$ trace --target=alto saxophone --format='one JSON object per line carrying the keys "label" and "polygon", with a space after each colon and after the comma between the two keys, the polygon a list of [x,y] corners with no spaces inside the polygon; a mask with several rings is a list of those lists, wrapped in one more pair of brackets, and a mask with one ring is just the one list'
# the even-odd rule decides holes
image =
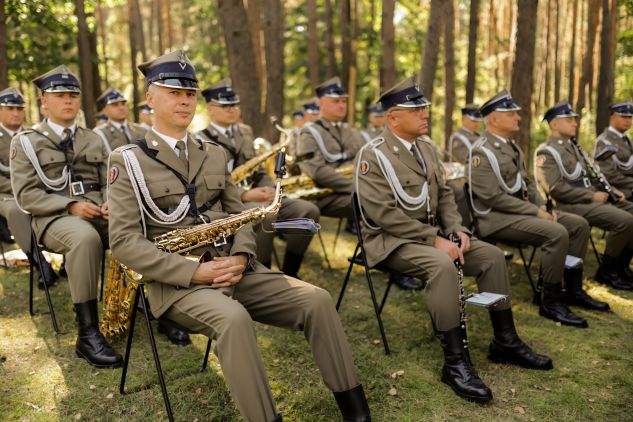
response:
{"label": "alto saxophone", "polygon": [[[287,136],[285,132],[282,132],[279,142],[273,146],[271,150],[265,152],[251,159],[237,167],[231,172],[231,177],[234,184],[240,183],[246,179],[263,163],[270,158],[273,157],[289,145],[292,139],[293,138]],[[263,139],[261,138],[257,138],[254,142]]]}
{"label": "alto saxophone", "polygon": [[[294,176],[283,179],[281,185],[284,190],[286,196],[291,198],[309,200],[319,199],[328,195],[333,192],[332,189],[328,188],[318,187],[312,178],[306,175],[301,175],[297,176]],[[346,178],[352,178],[354,170],[354,165],[351,163],[340,166],[335,171]]]}
{"label": "alto saxophone", "polygon": [[[154,238],[154,244],[161,251],[180,254],[191,260],[200,261],[205,257],[189,253],[203,246],[226,242],[226,238],[234,234],[246,225],[257,222],[269,216],[276,215],[281,206],[282,193],[281,178],[284,173],[285,152],[281,151],[277,160],[275,172],[277,176],[275,196],[271,204],[265,207],[255,207],[225,218],[187,228],[176,229]],[[110,261],[109,272],[104,302],[104,314],[100,326],[102,333],[107,336],[111,337],[119,335],[127,331],[137,284],[151,282],[148,278],[121,263],[113,256]],[[124,283],[126,278],[130,280],[128,284]]]}

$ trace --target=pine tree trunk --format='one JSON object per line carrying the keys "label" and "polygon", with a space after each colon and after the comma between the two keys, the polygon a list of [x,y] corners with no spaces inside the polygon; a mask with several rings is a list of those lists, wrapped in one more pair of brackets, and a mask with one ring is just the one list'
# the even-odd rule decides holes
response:
{"label": "pine tree trunk", "polygon": [[5,0],[0,0],[0,90],[4,89],[8,87],[8,73],[7,34],[6,13],[5,4]]}
{"label": "pine tree trunk", "polygon": [[587,88],[591,89],[591,85],[593,78],[593,60],[597,29],[598,29],[600,8],[600,0],[589,0],[587,7],[587,15],[586,40],[585,51],[583,59],[581,76],[578,89],[578,99],[576,105],[576,110],[579,114],[585,106],[586,92]]}
{"label": "pine tree trunk", "polygon": [[[425,97],[432,102],[433,94],[433,89],[438,60],[440,40],[440,35],[443,31],[444,22],[443,21],[444,16],[443,10],[444,0],[431,0],[431,6],[429,20],[427,30],[425,37],[422,64],[419,79],[420,86]],[[432,113],[429,117],[429,136],[432,136]]]}
{"label": "pine tree trunk", "polygon": [[[264,45],[261,35],[261,15],[260,0],[249,0],[246,9],[248,16],[248,21],[250,25],[250,32],[252,39],[252,45],[255,56],[256,70],[259,80],[259,84],[261,91],[261,100],[265,101],[267,94],[268,86],[267,88],[266,73],[264,66],[264,53],[263,55]],[[265,110],[265,102],[259,105],[261,111]]]}
{"label": "pine tree trunk", "polygon": [[575,72],[576,60],[576,42],[577,30],[578,4],[578,0],[573,0],[573,8],[571,24],[572,24],[572,33],[570,53],[569,66],[569,81],[568,96],[568,100],[570,104],[574,104],[575,90],[576,76]]}
{"label": "pine tree trunk", "polygon": [[94,98],[98,98],[102,91],[101,88],[101,78],[99,70],[99,57],[97,49],[97,33],[92,31],[88,30],[88,36],[90,51],[90,59],[91,73],[93,81],[93,94]]}
{"label": "pine tree trunk", "polygon": [[556,103],[560,100],[561,84],[561,61],[560,63],[561,55],[559,52],[560,48],[560,17],[561,11],[559,2],[555,0],[555,27],[554,36],[555,40],[554,45],[554,51],[555,55],[554,62],[554,103]]}
{"label": "pine tree trunk", "polygon": [[350,10],[350,38],[349,65],[347,85],[346,84],[349,94],[347,120],[349,124],[353,126],[355,121],[355,112],[357,83],[357,47],[358,31],[357,0],[351,0],[349,4]]}
{"label": "pine tree trunk", "polygon": [[161,13],[160,17],[162,41],[163,52],[171,50],[173,44],[171,22],[170,4],[170,0],[159,0],[161,3],[161,7],[160,9]]}
{"label": "pine tree trunk", "polygon": [[320,81],[319,71],[320,67],[319,56],[318,27],[317,29],[318,21],[318,17],[316,0],[308,0],[307,3],[308,25],[308,66],[310,86],[313,91]]}
{"label": "pine tree trunk", "polygon": [[[133,10],[129,13],[134,16],[134,18],[137,23],[136,28],[136,41],[138,45],[141,56],[143,62],[147,60],[147,52],[146,48],[145,37],[143,27],[143,21],[139,4],[139,0],[133,0]],[[137,69],[134,69],[135,74]]]}
{"label": "pine tree trunk", "polygon": [[383,0],[382,5],[382,25],[381,29],[382,47],[382,59],[380,63],[380,69],[381,91],[388,89],[396,83],[395,45],[394,16],[395,4],[395,0]]}
{"label": "pine tree trunk", "polygon": [[128,5],[129,33],[131,68],[133,88],[132,108],[134,121],[138,121],[139,86],[138,81],[138,73],[136,70],[137,64],[138,48],[139,44],[138,39],[138,26],[140,22],[137,19],[136,9],[138,5],[137,0],[128,0],[127,5]]}
{"label": "pine tree trunk", "polygon": [[614,88],[615,53],[616,45],[618,10],[617,0],[602,0],[602,20],[600,62],[599,80],[597,90],[596,133],[601,133],[608,124],[610,113],[607,106],[613,102]]}
{"label": "pine tree trunk", "polygon": [[[267,89],[266,104],[266,115],[270,117],[274,116],[280,119],[283,115],[284,101],[284,32],[285,12],[281,0],[267,0],[265,9],[263,7],[263,28],[265,44]],[[268,119],[264,136],[274,143],[278,139],[279,135]]]}
{"label": "pine tree trunk", "polygon": [[520,129],[515,138],[524,152],[525,157],[529,157],[530,144],[531,110],[531,100],[533,89],[533,74],[535,54],[536,22],[537,18],[538,0],[518,0],[516,51],[513,68],[518,71],[513,71],[511,88],[513,97],[515,102],[523,107],[519,112],[521,118],[520,125]]}
{"label": "pine tree trunk", "polygon": [[105,26],[106,18],[104,15],[103,5],[99,2],[96,9],[97,27],[97,31],[98,37],[100,41],[101,47],[101,51],[100,60],[103,65],[105,86],[110,86],[109,79],[109,70],[107,56],[108,52],[107,47],[107,40]]}
{"label": "pine tree trunk", "polygon": [[157,41],[158,55],[162,55],[165,51],[165,36],[163,32],[164,31],[162,19],[162,0],[153,0],[155,9],[154,14],[156,21],[157,37]]}
{"label": "pine tree trunk", "polygon": [[335,52],[334,35],[333,12],[331,0],[324,0],[326,13],[326,38],[327,60],[327,78],[333,77],[337,74],[337,70]]}
{"label": "pine tree trunk", "polygon": [[351,21],[350,0],[339,0],[339,12],[341,41],[341,66],[340,75],[343,86],[349,89],[349,75],[351,63],[351,46],[352,40],[351,29],[352,23]]}
{"label": "pine tree trunk", "polygon": [[444,143],[446,152],[449,148],[448,141],[452,132],[453,120],[453,113],[455,106],[455,56],[454,49],[455,45],[454,38],[455,17],[454,0],[446,0],[444,8],[444,19],[445,23],[444,38],[444,55],[445,61],[444,65],[445,85],[445,101],[444,124]]}
{"label": "pine tree trunk", "polygon": [[470,9],[468,40],[468,59],[467,70],[466,94],[465,103],[472,103],[474,99],[476,79],[477,56],[477,46],[479,19],[479,14],[480,0],[471,0]]}
{"label": "pine tree trunk", "polygon": [[80,76],[82,88],[81,93],[83,110],[87,127],[91,128],[95,126],[94,107],[94,90],[92,72],[92,58],[90,45],[89,30],[86,22],[86,18],[84,0],[74,0],[75,9],[74,11],[77,18],[78,32],[78,45]]}

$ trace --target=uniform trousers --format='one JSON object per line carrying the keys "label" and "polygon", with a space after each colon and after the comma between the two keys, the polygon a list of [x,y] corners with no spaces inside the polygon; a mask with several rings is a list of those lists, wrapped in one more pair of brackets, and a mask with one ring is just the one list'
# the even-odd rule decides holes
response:
{"label": "uniform trousers", "polygon": [[331,297],[327,291],[294,278],[266,269],[256,261],[255,268],[257,272],[247,271],[233,289],[216,289],[210,288],[198,289],[178,300],[165,313],[166,317],[191,330],[205,335],[216,340],[214,351],[218,358],[227,384],[245,420],[267,422],[272,421],[276,415],[275,405],[258,348],[253,321],[302,332],[310,345],[317,365],[328,388],[335,392],[346,391],[359,385],[349,346],[338,315],[333,305]]}
{"label": "uniform trousers", "polygon": [[42,238],[44,246],[54,252],[64,254],[66,259],[65,264],[73,303],[83,303],[97,298],[97,289],[100,267],[104,245],[107,244],[108,234],[107,222],[101,219],[89,220],[70,215],[55,219],[46,229]]}
{"label": "uniform trousers", "polygon": [[334,192],[317,201],[317,205],[320,211],[321,215],[337,218],[346,218],[350,220],[354,218],[351,201],[351,193],[338,193]]}
{"label": "uniform trousers", "polygon": [[23,212],[18,206],[12,196],[8,196],[6,197],[0,198],[0,215],[6,219],[8,227],[19,247],[26,253],[30,252],[31,238],[31,229],[29,219],[29,215]]}
{"label": "uniform trousers", "polygon": [[[436,329],[440,331],[447,331],[459,325],[459,296],[458,275],[454,263],[446,253],[434,247],[411,242],[400,246],[385,259],[380,264],[395,272],[418,278],[425,282],[425,291],[427,306]],[[464,276],[475,276],[480,291],[509,295],[510,291],[508,275],[503,252],[495,246],[479,240],[472,237],[469,251],[464,256],[465,262],[463,266]],[[511,308],[511,304],[509,298],[492,307],[493,310],[502,310]]]}
{"label": "uniform trousers", "polygon": [[593,204],[575,204],[567,206],[560,203],[559,208],[568,212],[577,214],[585,218],[590,225],[609,231],[606,240],[605,254],[612,257],[617,257],[627,245],[629,249],[633,249],[633,203],[627,201],[611,205],[606,203],[596,206]]}
{"label": "uniform trousers", "polygon": [[541,270],[544,283],[558,284],[562,282],[565,265],[566,255],[571,255],[582,259],[585,255],[590,232],[589,223],[583,218],[574,214],[557,211],[557,222],[550,221],[536,217],[522,218],[510,225],[488,236],[490,239],[509,242],[516,242],[541,247]]}

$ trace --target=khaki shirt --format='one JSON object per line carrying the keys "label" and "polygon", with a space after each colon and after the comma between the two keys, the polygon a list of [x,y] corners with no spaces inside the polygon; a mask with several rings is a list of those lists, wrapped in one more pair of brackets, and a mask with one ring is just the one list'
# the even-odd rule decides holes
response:
{"label": "khaki shirt", "polygon": [[20,140],[22,136],[26,137],[34,149],[43,172],[50,180],[59,178],[66,163],[65,153],[58,148],[61,140],[45,121],[38,125],[15,136],[12,141],[10,154],[12,182],[15,196],[19,206],[33,215],[33,227],[38,239],[42,236],[47,226],[56,219],[68,215],[68,205],[80,201],[88,201],[100,206],[105,200],[106,195],[107,165],[108,152],[99,135],[89,129],[77,127],[73,148],[70,152],[75,176],[81,177],[84,184],[96,183],[101,187],[99,191],[91,191],[79,196],[72,196],[66,188],[66,193],[47,192],[47,188],[37,174],[35,169],[24,151]]}
{"label": "khaki shirt", "polygon": [[473,132],[464,128],[460,128],[449,137],[449,153],[448,158],[450,161],[459,162],[465,164],[467,163],[469,155],[469,146],[466,145],[467,142],[471,146],[482,136],[477,132]]}
{"label": "khaki shirt", "polygon": [[[112,152],[109,183],[110,245],[113,256],[132,269],[152,280],[158,280],[149,285],[149,298],[153,314],[158,317],[163,313],[177,300],[195,290],[210,287],[192,284],[191,279],[199,264],[179,254],[164,252],[156,248],[152,239],[175,229],[194,226],[201,223],[200,219],[189,214],[181,222],[170,224],[159,224],[146,216],[147,235],[143,234],[139,204],[128,175],[122,153],[123,149],[130,148],[138,160],[152,199],[160,209],[173,211],[185,195],[185,188],[174,170],[196,186],[195,198],[198,208],[210,201],[215,204],[203,214],[209,222],[240,212],[245,209],[227,171],[225,149],[214,143],[197,141],[190,135],[187,142],[189,167],[188,171],[168,144],[151,129],[145,137],[149,151],[156,156],[152,159],[136,145],[120,148]],[[225,256],[244,253],[252,257],[255,253],[255,235],[248,224],[237,232],[227,245],[217,247],[210,245],[194,250],[194,254],[208,251],[211,256]]]}
{"label": "khaki shirt", "polygon": [[[358,193],[365,217],[372,225],[381,227],[377,230],[365,226],[362,232],[369,266],[373,266],[380,262],[401,245],[414,242],[433,247],[437,235],[440,230],[447,233],[461,231],[469,233],[462,223],[451,188],[446,185],[442,165],[433,143],[427,138],[419,138],[415,141],[424,159],[427,172],[423,172],[421,165],[389,129],[385,129],[380,138],[363,148],[356,158],[356,165],[358,185]],[[419,195],[425,181],[429,183],[430,208],[439,223],[435,226],[429,224],[426,203],[414,212],[403,208],[395,201],[395,196],[380,168],[378,158],[372,147],[373,145],[385,155],[394,168],[398,181],[406,193],[412,196]]]}
{"label": "khaki shirt", "polygon": [[94,131],[105,138],[110,146],[110,150],[113,150],[119,147],[135,141],[144,138],[147,131],[144,127],[136,123],[128,122],[131,134],[131,138],[129,142],[123,131],[115,126],[111,121],[105,123],[96,127]]}
{"label": "khaki shirt", "polygon": [[[469,164],[469,171],[471,172],[470,185],[474,200],[474,210],[481,236],[486,237],[520,220],[537,215],[539,207],[544,204],[533,179],[528,173],[523,155],[519,147],[511,140],[515,148],[491,133],[486,131],[483,135],[483,139],[472,148],[472,159]],[[519,171],[526,185],[527,200],[523,199],[521,189],[513,196],[502,189],[498,180],[486,155],[479,146],[480,142],[493,153],[498,162],[501,176],[508,187],[515,184],[517,172]],[[489,208],[493,210],[486,214],[481,214],[476,211],[483,211]]]}
{"label": "khaki shirt", "polygon": [[321,136],[326,151],[332,154],[345,153],[347,158],[343,161],[330,163],[326,161],[314,137],[307,127],[302,128],[301,135],[297,145],[297,159],[302,172],[312,178],[318,186],[332,189],[335,193],[351,193],[354,189],[352,181],[344,176],[336,172],[336,168],[345,163],[353,160],[356,154],[365,143],[358,131],[346,123],[342,123],[340,128],[335,127],[331,122],[321,118],[309,126],[317,131]]}
{"label": "khaki shirt", "polygon": [[617,147],[617,151],[611,159],[600,162],[599,165],[602,172],[612,186],[623,192],[626,198],[630,199],[633,195],[633,167],[627,170],[616,166],[615,157],[621,162],[626,163],[633,155],[633,145],[620,136],[608,127],[607,127],[600,136],[596,139],[596,143],[595,147],[598,152],[602,150],[606,145],[613,145]]}

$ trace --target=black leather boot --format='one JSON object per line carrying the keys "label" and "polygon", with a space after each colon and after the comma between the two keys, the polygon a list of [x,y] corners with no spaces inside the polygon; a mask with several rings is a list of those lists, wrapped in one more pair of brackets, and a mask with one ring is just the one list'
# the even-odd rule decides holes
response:
{"label": "black leather boot", "polygon": [[445,355],[445,361],[442,370],[442,376],[441,380],[452,388],[457,395],[470,401],[481,403],[485,403],[491,401],[493,397],[491,391],[479,377],[473,366],[470,364],[464,348],[462,331],[460,327],[456,327],[448,331],[436,333]]}
{"label": "black leather boot", "polygon": [[633,271],[630,267],[631,260],[633,259],[633,250],[626,246],[625,247],[620,254],[618,261],[618,268],[622,278],[633,284]]}
{"label": "black leather boot", "polygon": [[421,290],[424,286],[424,284],[416,279],[402,274],[398,274],[392,273],[390,276],[390,282],[394,284],[403,290]]}
{"label": "black leather boot", "polygon": [[285,254],[282,270],[285,274],[296,278],[304,256],[303,254],[295,254],[291,252],[287,251]]}
{"label": "black leather boot", "polygon": [[607,303],[595,299],[588,295],[582,288],[583,280],[583,269],[564,269],[565,290],[565,301],[568,305],[577,306],[590,310],[605,311],[609,311],[610,307]]}
{"label": "black leather boot", "polygon": [[602,263],[595,274],[594,279],[600,283],[607,285],[615,289],[628,291],[633,290],[633,284],[622,278],[618,266],[618,258],[604,254],[602,258]]}
{"label": "black leather boot", "polygon": [[158,332],[165,335],[173,344],[180,345],[187,345],[191,343],[189,335],[185,332],[181,330],[169,321],[159,317],[158,322]]}
{"label": "black leather boot", "polygon": [[8,225],[6,220],[4,217],[0,217],[0,241],[9,244],[14,244],[15,240],[13,239],[9,229],[8,230]]}
{"label": "black leather boot", "polygon": [[99,322],[97,312],[97,299],[86,302],[74,304],[74,308],[79,328],[78,336],[76,344],[76,352],[77,356],[82,358],[95,367],[104,368],[112,368],[121,366],[122,362],[122,358],[107,342],[99,330]]}
{"label": "black leather boot", "polygon": [[338,392],[333,392],[339,408],[344,422],[370,422],[371,420],[369,408],[362,385],[358,385],[357,387],[346,391]]}
{"label": "black leather boot", "polygon": [[[58,281],[58,277],[48,262],[41,253],[31,253],[27,254],[28,258],[34,260],[33,264],[37,270],[41,272],[38,287],[43,290],[45,282],[49,288],[52,286]],[[40,262],[41,264],[42,270],[40,271]]]}
{"label": "black leather boot", "polygon": [[582,328],[587,328],[588,324],[585,319],[575,314],[563,303],[562,299],[561,284],[544,283],[542,287],[542,297],[539,309],[539,314],[544,317],[562,323],[560,324]]}
{"label": "black leather boot", "polygon": [[519,338],[514,324],[512,310],[508,309],[499,311],[489,311],[494,333],[494,337],[489,347],[489,353],[488,358],[492,361],[498,363],[504,363],[516,365],[527,369],[548,370],[553,369],[552,359],[548,356],[537,354]]}
{"label": "black leather boot", "polygon": [[344,229],[347,232],[351,234],[356,235],[358,234],[357,229],[353,220],[348,220],[346,225]]}

